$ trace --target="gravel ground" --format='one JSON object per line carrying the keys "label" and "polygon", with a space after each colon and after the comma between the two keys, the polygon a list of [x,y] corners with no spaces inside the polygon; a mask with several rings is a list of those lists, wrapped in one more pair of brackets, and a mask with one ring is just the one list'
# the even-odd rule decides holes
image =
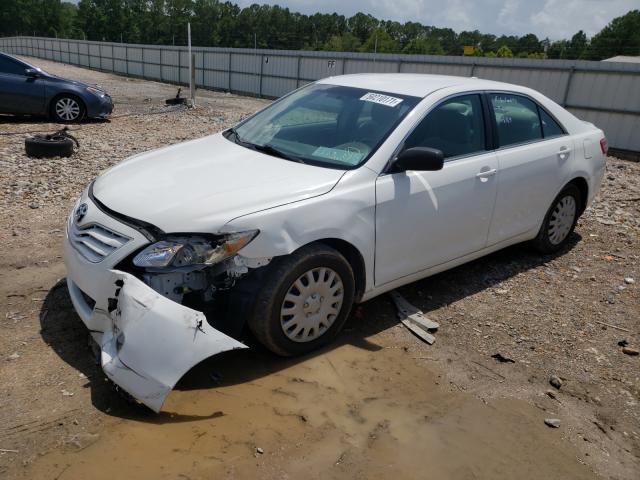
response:
{"label": "gravel ground", "polygon": [[[540,257],[524,246],[512,247],[477,261],[400,289],[403,295],[441,325],[435,346],[426,346],[395,322],[392,304],[385,295],[356,308],[345,335],[365,325],[379,331],[387,347],[411,357],[424,369],[436,373],[448,390],[467,392],[488,402],[502,397],[525,400],[541,411],[541,416],[561,419],[557,434],[573,446],[579,458],[603,479],[636,479],[640,468],[640,357],[623,353],[623,342],[636,349],[640,348],[640,239],[640,164],[609,158],[603,187],[596,200],[579,221],[571,246],[559,255]],[[75,349],[86,333],[73,313],[64,287],[61,242],[63,223],[77,195],[101,171],[135,153],[220,131],[269,102],[215,92],[200,92],[195,110],[163,106],[164,99],[175,94],[175,86],[126,78],[35,59],[46,71],[103,85],[115,99],[117,109],[109,122],[91,122],[70,127],[82,147],[72,158],[37,160],[24,156],[24,134],[37,131],[52,132],[60,127],[41,119],[0,117],[0,241],[4,247],[0,260],[0,381],[0,450],[0,474],[16,476],[44,452],[71,444],[81,450],[111,424],[139,416],[115,394],[86,354]],[[558,390],[548,383],[553,375],[563,383]],[[495,353],[510,361],[497,361]]]}

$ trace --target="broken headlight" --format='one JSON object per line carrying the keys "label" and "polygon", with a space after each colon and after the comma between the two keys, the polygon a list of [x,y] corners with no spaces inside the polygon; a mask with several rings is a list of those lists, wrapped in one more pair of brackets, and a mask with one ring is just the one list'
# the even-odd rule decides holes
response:
{"label": "broken headlight", "polygon": [[213,265],[233,256],[256,237],[259,232],[257,229],[249,231],[227,234],[217,241],[212,241],[202,237],[171,237],[148,246],[134,257],[133,262],[136,266],[150,268],[181,267],[200,265]]}

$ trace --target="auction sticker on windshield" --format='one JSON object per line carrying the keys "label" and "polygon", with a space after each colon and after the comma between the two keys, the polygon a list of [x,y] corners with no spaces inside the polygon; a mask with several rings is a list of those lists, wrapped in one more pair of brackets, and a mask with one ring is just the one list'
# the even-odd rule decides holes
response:
{"label": "auction sticker on windshield", "polygon": [[367,101],[387,106],[394,107],[403,101],[403,99],[372,92],[368,92],[368,93],[362,96],[359,100]]}
{"label": "auction sticker on windshield", "polygon": [[366,154],[356,149],[347,149],[333,148],[321,146],[316,149],[312,154],[315,156],[349,165],[357,165]]}

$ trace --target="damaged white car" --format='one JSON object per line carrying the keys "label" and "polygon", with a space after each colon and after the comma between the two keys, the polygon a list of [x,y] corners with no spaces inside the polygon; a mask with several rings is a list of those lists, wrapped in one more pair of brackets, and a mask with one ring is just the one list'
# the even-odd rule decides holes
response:
{"label": "damaged white car", "polygon": [[82,193],[67,222],[65,244],[68,288],[76,310],[101,348],[101,365],[111,380],[156,412],[177,381],[199,361],[221,352],[241,348],[247,331],[280,356],[306,353],[331,341],[342,328],[353,304],[518,242],[531,241],[542,253],[563,249],[579,217],[598,190],[605,166],[606,142],[602,130],[580,120],[538,92],[518,86],[470,78],[401,74],[366,74],[329,78],[298,89],[227,131],[132,157],[102,174]]}

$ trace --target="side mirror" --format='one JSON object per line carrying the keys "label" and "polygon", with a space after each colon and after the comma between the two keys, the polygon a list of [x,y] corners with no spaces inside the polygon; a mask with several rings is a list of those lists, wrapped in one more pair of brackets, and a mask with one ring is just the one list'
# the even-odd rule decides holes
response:
{"label": "side mirror", "polygon": [[36,78],[40,76],[40,72],[37,69],[33,68],[28,68],[26,69],[25,70],[25,75],[30,78]]}
{"label": "side mirror", "polygon": [[444,155],[442,151],[437,149],[425,147],[413,147],[403,151],[396,157],[391,166],[390,172],[395,173],[406,171],[436,171],[443,169],[444,159]]}

